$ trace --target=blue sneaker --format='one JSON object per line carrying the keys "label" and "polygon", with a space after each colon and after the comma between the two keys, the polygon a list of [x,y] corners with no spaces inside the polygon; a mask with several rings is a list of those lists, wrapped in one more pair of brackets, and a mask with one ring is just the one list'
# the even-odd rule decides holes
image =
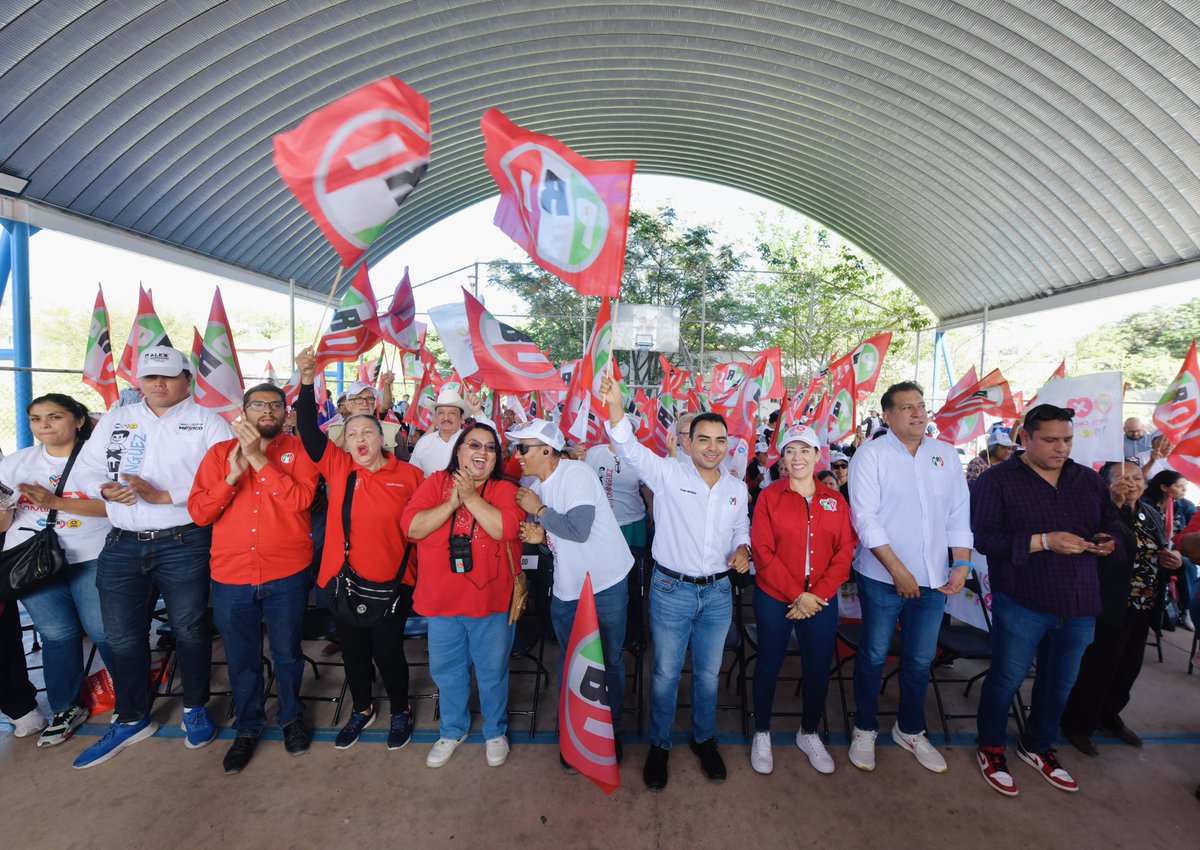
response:
{"label": "blue sneaker", "polygon": [[185,708],[181,729],[186,733],[185,744],[188,748],[200,748],[210,743],[217,737],[218,731],[209,716],[205,706],[201,706],[193,708]]}
{"label": "blue sneaker", "polygon": [[126,723],[114,721],[108,732],[95,743],[86,748],[74,761],[73,768],[86,769],[102,763],[113,757],[127,746],[153,736],[159,728],[159,724],[146,717],[140,720]]}
{"label": "blue sneaker", "polygon": [[372,705],[368,712],[353,711],[348,721],[344,727],[337,735],[335,739],[335,749],[347,749],[357,742],[363,730],[373,724],[376,719],[376,713]]}
{"label": "blue sneaker", "polygon": [[387,747],[390,751],[404,748],[411,739],[413,726],[412,711],[410,706],[404,712],[391,715],[390,729],[387,739]]}

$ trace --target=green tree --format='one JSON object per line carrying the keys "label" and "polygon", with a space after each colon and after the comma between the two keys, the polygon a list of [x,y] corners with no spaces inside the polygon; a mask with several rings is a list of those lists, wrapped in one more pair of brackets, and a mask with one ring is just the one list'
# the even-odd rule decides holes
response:
{"label": "green tree", "polygon": [[1173,379],[1193,339],[1200,338],[1200,297],[1179,306],[1161,307],[1133,314],[1121,320],[1103,325],[1080,339],[1076,344],[1073,371],[1083,374],[1092,372],[1120,370],[1132,389],[1161,389]]}

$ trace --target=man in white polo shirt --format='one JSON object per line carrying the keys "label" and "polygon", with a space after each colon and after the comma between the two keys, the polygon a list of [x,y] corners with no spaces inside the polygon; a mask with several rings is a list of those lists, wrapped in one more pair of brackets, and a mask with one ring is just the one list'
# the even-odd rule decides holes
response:
{"label": "man in white polo shirt", "polygon": [[[362,414],[375,415],[378,419],[378,396],[376,390],[371,384],[355,382],[348,387],[344,403],[349,415]],[[380,426],[383,436],[383,446],[387,451],[395,453],[400,439],[400,425],[392,420],[380,419]],[[326,429],[326,435],[337,447],[342,447],[344,442],[344,421],[340,420],[329,425]]]}
{"label": "man in white polo shirt", "polygon": [[721,472],[720,466],[727,454],[728,438],[724,418],[712,413],[699,414],[690,424],[690,465],[657,456],[638,442],[629,419],[624,415],[620,387],[607,374],[602,380],[602,393],[609,412],[608,431],[619,456],[628,459],[654,494],[653,507],[656,530],[652,550],[657,565],[650,585],[650,621],[656,659],[651,688],[649,733],[651,745],[642,777],[650,790],[662,790],[669,780],[667,767],[681,671],[690,642],[692,657],[692,747],[707,779],[722,782],[727,774],[715,741],[715,711],[721,661],[732,616],[731,572],[749,571],[748,491],[743,481]]}
{"label": "man in white polo shirt", "polygon": [[921,765],[938,774],[947,770],[944,758],[930,743],[925,733],[924,703],[947,595],[960,592],[971,568],[970,551],[973,541],[969,513],[969,492],[955,447],[924,435],[928,418],[922,388],[913,381],[891,385],[880,400],[889,433],[858,447],[849,464],[849,487],[853,522],[860,541],[855,558],[856,581],[862,612],[862,635],[854,666],[855,724],[849,752],[850,763],[863,770],[874,770],[877,709],[882,669],[898,618],[902,622],[899,680],[899,713],[891,735],[900,747],[914,754]]}
{"label": "man in white polo shirt", "polygon": [[195,525],[186,506],[197,468],[209,447],[233,436],[225,420],[192,401],[189,365],[182,352],[158,345],[140,354],[137,370],[145,400],[105,413],[77,459],[78,480],[90,498],[104,498],[113,528],[98,559],[97,584],[107,639],[114,662],[111,671],[116,693],[115,719],[109,731],[75,760],[75,768],[88,768],[108,760],[126,746],[153,735],[159,725],[150,719],[148,607],[154,587],[163,595],[174,637],[183,684],[185,744],[190,748],[205,746],[218,734],[207,712],[211,641],[205,618],[209,593],[209,552],[212,528]]}
{"label": "man in white polo shirt", "polygon": [[447,468],[455,442],[462,428],[465,417],[469,415],[480,423],[494,425],[491,419],[482,413],[475,393],[468,393],[469,400],[465,400],[454,388],[444,388],[432,404],[434,412],[434,427],[418,440],[412,452],[409,462],[421,469],[426,476]]}
{"label": "man in white polo shirt", "polygon": [[[522,523],[522,538],[526,543],[545,544],[554,556],[553,589],[549,613],[560,647],[568,646],[586,573],[590,571],[605,667],[605,679],[615,735],[621,724],[625,678],[622,647],[625,632],[628,591],[627,577],[634,561],[599,481],[586,463],[561,457],[565,440],[557,424],[535,418],[522,427],[507,434],[513,440],[523,472],[535,480],[517,492],[517,501],[521,508],[536,518],[536,523]],[[618,763],[622,751],[617,737]]]}

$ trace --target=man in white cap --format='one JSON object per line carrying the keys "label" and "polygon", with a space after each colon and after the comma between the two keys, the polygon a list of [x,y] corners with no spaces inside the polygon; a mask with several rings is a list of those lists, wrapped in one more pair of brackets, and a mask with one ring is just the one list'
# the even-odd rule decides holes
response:
{"label": "man in white cap", "polygon": [[209,594],[211,527],[197,527],[188,512],[187,502],[199,464],[210,447],[233,436],[229,426],[220,416],[192,401],[189,361],[179,350],[156,345],[141,353],[136,370],[145,400],[104,414],[79,456],[76,468],[89,498],[104,498],[113,528],[99,557],[97,580],[105,629],[114,663],[110,671],[115,685],[116,705],[112,728],[75,760],[75,768],[88,768],[106,761],[128,745],[152,736],[159,725],[149,718],[149,619],[147,605],[156,589],[165,599],[183,682],[185,744],[191,749],[209,744],[218,733],[207,713],[211,639],[205,622]]}
{"label": "man in white cap", "polygon": [[432,407],[434,412],[434,428],[420,438],[413,449],[409,462],[421,469],[426,476],[446,468],[449,464],[454,443],[468,414],[478,422],[494,426],[492,420],[482,413],[478,397],[475,393],[468,393],[468,399],[464,399],[454,387],[444,387],[431,405],[422,400],[423,405]]}
{"label": "man in white cap", "polygon": [[[621,725],[625,680],[622,647],[625,634],[628,593],[627,578],[634,559],[597,477],[586,463],[561,457],[565,441],[557,424],[536,418],[507,435],[515,443],[523,473],[534,480],[517,492],[517,503],[537,521],[522,523],[521,536],[526,543],[545,544],[554,556],[553,589],[549,613],[560,647],[568,646],[586,573],[590,571],[604,661],[608,703],[615,736]],[[617,738],[617,757],[620,762],[620,742]]]}
{"label": "man in white cap", "polygon": [[968,462],[965,473],[968,486],[973,487],[975,482],[983,472],[992,466],[1002,463],[1010,457],[1015,448],[1015,443],[1005,430],[995,429],[988,434],[986,450]]}
{"label": "man in white cap", "polygon": [[[343,402],[346,410],[346,417],[358,414],[366,414],[378,416],[378,396],[375,387],[367,383],[356,382],[349,385]],[[383,435],[383,445],[386,450],[395,453],[399,442],[401,427],[397,422],[381,418],[380,425]],[[326,430],[326,434],[333,443],[339,447],[343,446],[344,430],[344,421],[331,422]]]}

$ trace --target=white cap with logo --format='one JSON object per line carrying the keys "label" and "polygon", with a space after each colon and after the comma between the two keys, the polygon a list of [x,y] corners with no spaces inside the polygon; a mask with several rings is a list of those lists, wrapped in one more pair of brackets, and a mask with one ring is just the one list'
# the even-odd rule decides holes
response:
{"label": "white cap with logo", "polygon": [[565,439],[557,424],[540,418],[536,418],[531,420],[518,430],[508,430],[507,437],[514,442],[523,439],[529,439],[538,440],[557,451],[561,451],[565,444]]}
{"label": "white cap with logo", "polygon": [[186,357],[176,349],[166,346],[152,346],[141,353],[138,359],[136,374],[139,379],[154,376],[175,377],[185,371],[190,371],[190,365]]}
{"label": "white cap with logo", "polygon": [[813,448],[820,449],[820,441],[814,429],[805,425],[793,425],[784,432],[780,448],[781,453],[788,444],[798,441],[808,445]]}

